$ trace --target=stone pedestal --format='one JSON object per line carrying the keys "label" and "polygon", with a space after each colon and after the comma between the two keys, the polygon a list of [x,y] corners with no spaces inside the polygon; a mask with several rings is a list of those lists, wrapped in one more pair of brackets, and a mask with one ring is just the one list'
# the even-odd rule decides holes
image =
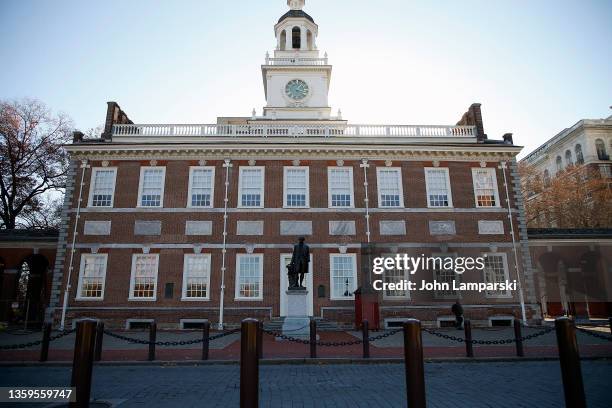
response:
{"label": "stone pedestal", "polygon": [[307,302],[308,290],[287,290],[287,314],[282,327],[282,334],[295,338],[308,339],[310,335],[310,319],[308,315],[308,304]]}

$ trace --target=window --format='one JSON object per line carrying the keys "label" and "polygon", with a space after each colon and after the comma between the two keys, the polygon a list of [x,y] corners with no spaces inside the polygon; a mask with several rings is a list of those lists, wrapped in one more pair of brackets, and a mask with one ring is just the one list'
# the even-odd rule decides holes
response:
{"label": "window", "polygon": [[292,32],[292,48],[295,49],[300,49],[301,47],[301,32],[300,28],[296,26],[297,27],[293,27]]}
{"label": "window", "polygon": [[401,172],[401,168],[377,168],[378,197],[379,207],[403,207],[403,194]]}
{"label": "window", "polygon": [[89,203],[89,207],[113,207],[114,193],[116,177],[116,168],[93,168],[92,171],[90,186]]}
{"label": "window", "polygon": [[214,167],[191,167],[190,170],[189,180],[188,207],[212,207],[213,205],[214,185],[215,171]]}
{"label": "window", "polygon": [[353,197],[353,171],[352,167],[330,167],[328,170],[328,181],[329,185],[328,190],[328,195],[329,207],[342,208],[351,208],[354,206]]}
{"label": "window", "polygon": [[308,167],[284,167],[284,207],[305,208],[309,208],[309,172]]}
{"label": "window", "polygon": [[426,184],[428,207],[452,207],[452,201],[448,168],[425,168]]}
{"label": "window", "polygon": [[[386,270],[381,276],[384,283],[399,283],[404,280],[408,282],[410,274],[408,269],[404,270],[396,269]],[[391,300],[404,300],[410,298],[410,291],[406,290],[392,290],[387,288],[383,292],[383,298]],[[384,254],[381,256],[389,257],[395,255],[391,254]]]}
{"label": "window", "polygon": [[263,196],[264,198],[264,167],[252,167],[241,167],[240,170],[239,183],[240,189],[239,196],[240,198],[239,207],[248,207],[263,208],[264,204]]}
{"label": "window", "polygon": [[474,190],[476,206],[479,207],[500,207],[498,189],[495,169],[493,168],[473,168],[472,170]]}
{"label": "window", "polygon": [[602,139],[596,139],[595,143],[597,154],[599,160],[608,160],[609,158],[607,154],[605,145]]}
{"label": "window", "polygon": [[[484,255],[484,279],[485,283],[499,283],[504,282],[509,279],[506,255],[505,253],[488,253]],[[490,291],[486,290],[486,297],[509,297],[511,296],[509,291]]]}
{"label": "window", "polygon": [[543,182],[545,187],[549,187],[550,185],[550,175],[548,170],[546,169],[545,168],[543,175]]}
{"label": "window", "polygon": [[132,260],[132,266],[130,288],[130,300],[156,300],[157,277],[158,271],[158,254],[134,254]]}
{"label": "window", "polygon": [[263,254],[238,254],[236,260],[236,274],[235,297],[238,300],[263,300]]}
{"label": "window", "polygon": [[442,299],[451,298],[455,299],[458,295],[457,291],[453,289],[453,283],[459,280],[459,275],[455,272],[453,268],[445,268],[445,264],[445,260],[455,256],[455,254],[434,254],[431,256],[436,257],[433,263],[433,279],[440,283],[446,283],[450,286],[448,290],[434,290],[434,298]]}
{"label": "window", "polygon": [[107,260],[107,254],[82,254],[81,259],[80,270],[76,300],[102,300],[104,296],[105,279]]}
{"label": "window", "polygon": [[583,154],[582,152],[582,148],[580,144],[577,144],[575,147],[576,164],[583,164],[584,162]]}
{"label": "window", "polygon": [[209,295],[211,259],[210,254],[184,254],[184,260],[183,283],[182,296],[182,300],[209,300]]}
{"label": "window", "polygon": [[573,164],[572,158],[572,154],[570,150],[568,148],[565,153],[565,157],[566,165],[568,166],[572,166]]}
{"label": "window", "polygon": [[348,300],[354,298],[354,292],[357,286],[356,269],[356,254],[330,254],[330,285],[331,289],[330,298],[332,300]]}
{"label": "window", "polygon": [[141,169],[139,191],[139,200],[138,207],[163,207],[163,200],[165,176],[165,167],[142,167]]}
{"label": "window", "polygon": [[557,172],[559,172],[563,170],[563,165],[561,156],[557,156],[556,159],[556,168]]}

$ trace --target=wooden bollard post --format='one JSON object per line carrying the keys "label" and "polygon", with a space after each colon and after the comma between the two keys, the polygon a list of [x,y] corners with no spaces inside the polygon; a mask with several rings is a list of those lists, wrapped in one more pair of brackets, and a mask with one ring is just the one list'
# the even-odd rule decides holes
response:
{"label": "wooden bollard post", "polygon": [[472,339],[471,324],[470,320],[465,319],[464,324],[465,341],[466,347],[466,356],[469,357],[474,357],[473,346]]}
{"label": "wooden bollard post", "polygon": [[426,406],[423,353],[422,344],[421,324],[419,320],[413,319],[409,319],[403,323],[404,341],[405,374],[406,380],[407,402],[409,408],[423,408]]}
{"label": "wooden bollard post", "polygon": [[586,407],[586,403],[577,341],[575,327],[573,321],[567,317],[560,317],[555,320],[555,324],[557,340],[565,400],[567,407],[577,408]]}
{"label": "wooden bollard post", "polygon": [[316,358],[317,356],[316,348],[317,346],[316,342],[316,338],[317,332],[316,334],[317,327],[316,320],[311,318],[310,323],[310,358]]}
{"label": "wooden bollard post", "polygon": [[77,327],[74,350],[74,355],[71,382],[71,386],[76,388],[75,392],[76,402],[70,402],[69,407],[84,408],[89,407],[90,400],[95,343],[97,321],[92,319],[87,319],[77,322]]}
{"label": "wooden bollard post", "polygon": [[43,325],[43,337],[41,347],[40,358],[40,362],[44,362],[48,360],[48,355],[50,339],[52,324],[49,322],[45,322]]}
{"label": "wooden bollard post", "polygon": [[202,332],[202,360],[208,360],[209,356],[209,347],[210,327],[210,323],[209,321],[205,321],[204,323],[203,321]]}
{"label": "wooden bollard post", "polygon": [[263,321],[258,321],[257,342],[257,355],[260,360],[263,356]]}
{"label": "wooden bollard post", "polygon": [[104,330],[104,322],[100,320],[97,324],[96,331],[96,338],[95,351],[94,360],[97,361],[101,361],[102,353],[103,342]]}
{"label": "wooden bollard post", "polygon": [[254,408],[258,407],[259,377],[258,341],[258,321],[255,319],[247,318],[242,321],[241,326],[241,344],[240,367],[240,408]]}
{"label": "wooden bollard post", "polygon": [[369,358],[370,356],[369,343],[369,324],[367,320],[363,320],[362,323],[362,336],[363,354],[363,358]]}
{"label": "wooden bollard post", "polygon": [[523,343],[521,329],[521,321],[517,319],[514,319],[514,331],[516,347],[516,353],[518,357],[524,357]]}
{"label": "wooden bollard post", "polygon": [[148,360],[150,361],[154,361],[155,359],[155,353],[156,331],[156,322],[151,322],[150,326],[149,339],[149,345]]}

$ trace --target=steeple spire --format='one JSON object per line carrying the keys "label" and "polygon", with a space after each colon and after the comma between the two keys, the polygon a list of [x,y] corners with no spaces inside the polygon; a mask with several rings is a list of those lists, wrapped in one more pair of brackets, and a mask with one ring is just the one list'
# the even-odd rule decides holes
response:
{"label": "steeple spire", "polygon": [[287,0],[287,4],[290,8],[292,10],[302,10],[305,4],[305,0]]}

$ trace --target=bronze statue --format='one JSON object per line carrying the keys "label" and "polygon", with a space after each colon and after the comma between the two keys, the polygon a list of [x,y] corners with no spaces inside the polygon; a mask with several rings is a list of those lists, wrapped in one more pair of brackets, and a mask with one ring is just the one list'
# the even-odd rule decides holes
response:
{"label": "bronze statue", "polygon": [[304,243],[305,239],[304,237],[299,237],[299,243],[294,246],[291,262],[287,267],[288,271],[289,285],[289,289],[306,289],[303,285],[304,275],[309,272],[310,253],[308,245]]}

